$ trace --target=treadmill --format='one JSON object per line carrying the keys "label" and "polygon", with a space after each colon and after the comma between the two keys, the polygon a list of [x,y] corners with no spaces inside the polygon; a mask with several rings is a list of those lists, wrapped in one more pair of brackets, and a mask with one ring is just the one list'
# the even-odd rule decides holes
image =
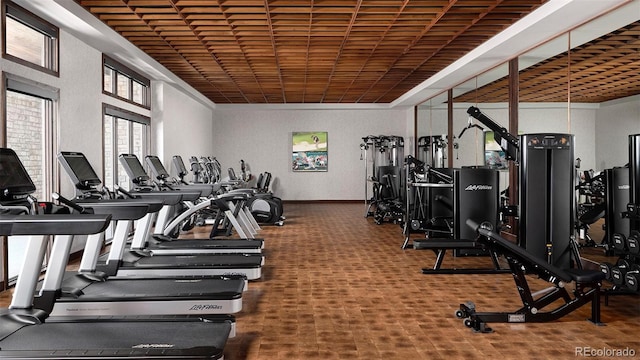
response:
{"label": "treadmill", "polygon": [[[149,235],[155,218],[153,211],[138,222],[137,231],[131,243],[130,250],[147,252],[153,255],[173,255],[238,253],[257,254],[261,253],[264,246],[264,241],[260,239],[180,239],[180,241],[163,235]],[[98,191],[101,182],[87,159],[82,153],[74,152],[62,152],[58,155],[58,159],[74,184],[79,198],[92,198]],[[180,192],[170,191],[162,191],[159,196],[168,196],[173,193],[179,197],[164,200],[169,207],[176,204],[181,200]],[[155,191],[140,191],[131,196],[141,196],[145,198],[154,198]],[[226,207],[225,199],[212,199],[217,202],[218,207]],[[161,227],[156,220],[156,229]]]}
{"label": "treadmill", "polygon": [[[204,200],[180,214],[163,229],[161,225],[156,225],[153,236],[135,237],[130,248],[137,250],[150,252],[154,255],[178,255],[200,253],[235,253],[256,254],[261,253],[264,246],[264,239],[248,238],[244,236],[248,231],[243,229],[251,225],[246,222],[240,223],[240,219],[237,215],[247,195],[239,194],[222,194]],[[169,236],[170,232],[183,221],[197,212],[213,206],[228,219],[242,238],[217,238],[195,239],[174,238]],[[138,184],[149,178],[135,155],[122,154],[121,158],[124,166],[131,178],[135,178]],[[157,178],[163,181],[169,176],[164,167],[157,157],[152,157],[151,166]],[[232,210],[231,203],[238,203]],[[188,189],[191,185],[182,186]]]}
{"label": "treadmill", "polygon": [[[87,261],[83,261],[83,271],[91,272],[100,271],[111,277],[161,277],[239,275],[244,276],[249,280],[258,280],[261,276],[261,271],[264,260],[262,254],[199,254],[192,250],[189,254],[157,256],[149,252],[132,249],[126,249],[126,237],[122,236],[114,239],[105,261],[99,261],[98,257],[93,257]],[[83,153],[62,152],[58,158],[65,169],[70,175],[75,184],[86,184],[99,181]],[[145,191],[131,193],[142,198],[149,197],[154,199],[166,197],[167,201],[175,201],[177,193],[172,191]],[[135,230],[133,242],[138,237],[146,237],[152,223],[151,218],[148,214],[139,221]],[[85,170],[73,174],[68,170],[79,164],[84,164]],[[168,206],[166,201],[163,208]],[[96,254],[92,250],[89,254]]]}
{"label": "treadmill", "polygon": [[[255,236],[260,229],[259,225],[255,220],[246,205],[247,201],[253,194],[251,189],[237,189],[230,193],[215,196],[212,200],[218,205],[218,200],[224,200],[227,204],[224,208],[228,207],[232,211],[221,210],[226,222],[230,222],[236,232],[241,239],[255,239]],[[145,161],[154,175],[154,183],[158,184],[162,187],[184,189],[211,187],[219,191],[221,187],[221,183],[211,184],[202,184],[190,185],[170,184],[168,180],[171,178],[166,169],[158,157],[149,155],[145,157]],[[157,237],[164,237],[169,236],[174,229],[183,221],[197,212],[208,207],[212,203],[206,204],[201,203],[180,214],[172,221],[164,227],[156,227],[154,235]],[[149,177],[142,167],[140,162],[135,155],[128,155],[126,154],[121,156],[121,161],[123,166],[130,176],[140,182],[148,181]],[[230,235],[230,231],[227,231],[226,237]]]}
{"label": "treadmill", "polygon": [[[192,278],[179,277],[173,278],[154,277],[127,279],[111,279],[103,273],[92,271],[83,271],[85,265],[81,263],[80,272],[65,272],[72,243],[72,237],[60,237],[51,250],[51,259],[38,296],[34,297],[34,306],[49,312],[51,316],[76,316],[161,315],[191,315],[232,314],[242,310],[242,293],[245,287],[246,277],[238,275]],[[59,201],[79,211],[89,208],[95,213],[111,215],[111,219],[116,222],[114,237],[114,244],[125,244],[131,223],[150,212],[155,212],[162,206],[161,202],[150,200],[127,199],[99,200],[85,199],[72,202],[55,194]],[[83,258],[83,262],[98,254],[104,241],[104,233],[88,235]],[[89,179],[92,175],[92,168],[84,168],[85,178]],[[88,180],[83,183],[90,186],[91,182]]]}
{"label": "treadmill", "polygon": [[[222,186],[221,183],[209,184],[191,184],[173,179],[157,156],[149,155],[145,157],[145,162],[150,169],[156,182],[165,187],[172,189],[188,189],[206,187],[212,187],[216,194],[212,196],[213,200],[218,199],[222,199],[227,202],[234,212],[232,217],[241,222],[239,227],[234,223],[234,227],[240,238],[249,239],[256,239],[251,236],[256,234],[260,227],[251,214],[246,204],[250,197],[255,196],[255,189],[238,189],[230,192],[235,195],[240,194],[244,196],[232,197],[229,193],[219,194]],[[175,220],[164,229],[165,234],[173,228]],[[201,209],[190,209],[186,216],[190,216]],[[184,165],[180,158],[179,164]],[[161,234],[162,230],[155,233]],[[236,204],[237,210],[233,204]],[[132,166],[132,170],[136,168]],[[240,210],[244,211],[241,214]]]}
{"label": "treadmill", "polygon": [[[0,310],[0,358],[21,359],[132,359],[150,358],[191,359],[197,358],[222,359],[224,347],[231,331],[231,323],[227,321],[214,321],[200,317],[157,316],[153,317],[120,318],[71,320],[52,322],[48,320],[49,313],[32,306],[33,295],[41,272],[48,241],[45,235],[54,235],[54,246],[61,237],[56,235],[69,236],[101,233],[107,228],[112,216],[104,214],[55,214],[23,215],[28,209],[22,206],[3,206],[0,215],[0,236],[29,236],[25,261],[17,281],[10,307]],[[3,202],[24,202],[35,187],[13,149],[0,148],[0,192]]]}

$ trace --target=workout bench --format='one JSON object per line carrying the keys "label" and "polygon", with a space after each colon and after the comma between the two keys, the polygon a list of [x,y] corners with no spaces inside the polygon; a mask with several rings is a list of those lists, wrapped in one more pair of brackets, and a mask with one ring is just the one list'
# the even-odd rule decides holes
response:
{"label": "workout bench", "polygon": [[[503,238],[493,231],[478,224],[471,220],[467,220],[467,225],[474,229],[480,236],[477,241],[484,244],[492,252],[504,256],[507,260],[523,304],[521,308],[511,312],[477,312],[472,302],[461,304],[455,315],[459,318],[464,319],[464,324],[477,332],[492,332],[491,328],[487,326],[487,322],[505,322],[510,323],[543,322],[554,321],[591,302],[591,322],[600,325],[600,287],[605,275],[600,271],[596,270],[574,269],[560,269],[532,255],[519,246]],[[553,286],[533,294],[526,279],[526,274],[535,274],[540,278],[553,284]],[[564,300],[564,303],[548,311],[542,310],[558,300]],[[565,284],[575,282],[575,289],[571,295],[565,288]]]}

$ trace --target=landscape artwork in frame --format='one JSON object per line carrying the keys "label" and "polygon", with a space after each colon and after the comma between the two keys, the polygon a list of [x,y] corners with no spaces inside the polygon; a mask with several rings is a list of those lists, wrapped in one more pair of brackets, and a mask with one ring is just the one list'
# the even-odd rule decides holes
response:
{"label": "landscape artwork in frame", "polygon": [[292,132],[292,170],[296,172],[324,172],[328,171],[328,132]]}

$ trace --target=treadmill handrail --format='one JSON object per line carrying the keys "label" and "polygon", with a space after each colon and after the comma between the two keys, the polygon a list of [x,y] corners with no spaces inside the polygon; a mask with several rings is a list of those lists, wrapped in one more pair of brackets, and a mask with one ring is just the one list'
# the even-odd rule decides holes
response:
{"label": "treadmill handrail", "polygon": [[106,230],[111,220],[111,214],[49,214],[45,215],[0,215],[0,235],[4,236],[21,235],[81,235],[99,233]]}

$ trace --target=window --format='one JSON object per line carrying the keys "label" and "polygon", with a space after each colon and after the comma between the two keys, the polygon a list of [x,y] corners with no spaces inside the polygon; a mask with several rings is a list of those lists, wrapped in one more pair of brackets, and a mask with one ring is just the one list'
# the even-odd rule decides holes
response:
{"label": "window", "polygon": [[112,190],[116,184],[126,189],[130,189],[129,185],[130,181],[128,176],[118,161],[118,156],[125,153],[130,154],[135,154],[142,161],[148,153],[149,143],[149,127],[150,121],[148,117],[133,113],[108,105],[104,105],[103,138],[104,149],[103,154],[103,160],[104,168],[103,173],[104,185]]}
{"label": "window", "polygon": [[2,20],[4,38],[3,45],[3,57],[30,67],[35,68],[54,75],[58,76],[58,46],[59,32],[58,28],[20,7],[9,1],[4,1],[2,5]]}
{"label": "window", "polygon": [[103,92],[114,97],[139,105],[146,108],[150,108],[150,81],[143,76],[112,59],[103,55]]}
{"label": "window", "polygon": [[[58,90],[11,75],[5,75],[3,89],[6,115],[2,124],[6,137],[2,145],[13,149],[21,160],[36,186],[36,191],[33,195],[39,200],[50,201],[52,191],[56,190],[58,185],[55,181],[58,177],[54,164],[57,151],[55,137],[56,130],[55,109],[58,96]],[[3,276],[3,283],[7,284],[17,276],[23,263],[26,244],[25,239],[18,237],[12,237],[7,240],[8,273]]]}

